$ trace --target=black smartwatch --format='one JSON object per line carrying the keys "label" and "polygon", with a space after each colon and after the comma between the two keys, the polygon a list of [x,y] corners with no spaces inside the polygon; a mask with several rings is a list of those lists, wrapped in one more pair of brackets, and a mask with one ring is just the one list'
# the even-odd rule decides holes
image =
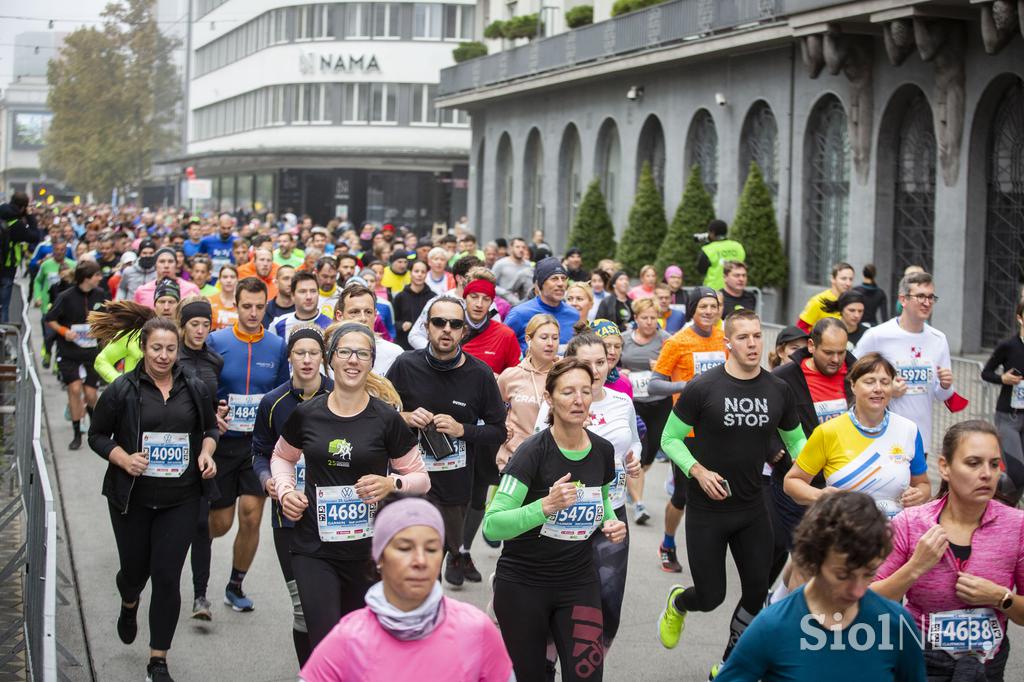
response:
{"label": "black smartwatch", "polygon": [[1005,596],[1002,600],[999,605],[999,609],[1004,612],[1013,606],[1014,600],[1014,595],[1008,591]]}
{"label": "black smartwatch", "polygon": [[[397,491],[401,491],[403,487],[403,482],[401,478],[396,477],[392,480],[394,480],[395,490]],[[1012,602],[1012,597],[1011,599],[1011,604]]]}

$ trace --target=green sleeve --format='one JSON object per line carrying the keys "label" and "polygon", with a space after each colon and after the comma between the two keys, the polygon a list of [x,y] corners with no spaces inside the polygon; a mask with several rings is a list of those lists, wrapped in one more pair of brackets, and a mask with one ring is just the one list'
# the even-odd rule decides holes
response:
{"label": "green sleeve", "polygon": [[661,446],[668,458],[680,468],[686,476],[690,477],[690,469],[698,462],[685,444],[684,440],[692,430],[692,426],[685,423],[672,411],[662,433]]}
{"label": "green sleeve", "polygon": [[533,528],[543,525],[547,519],[543,512],[541,499],[522,507],[528,490],[527,485],[507,474],[502,477],[498,490],[486,511],[483,523],[483,531],[487,538],[495,541],[511,539]]}
{"label": "green sleeve", "polygon": [[602,495],[604,511],[602,522],[612,520],[617,520],[617,516],[610,500],[610,484],[605,484],[602,488]]}
{"label": "green sleeve", "polygon": [[94,362],[94,368],[99,375],[106,383],[110,384],[120,376],[120,372],[116,369],[115,364],[120,360],[127,357],[128,353],[127,344],[131,334],[126,334],[110,343],[99,353]]}
{"label": "green sleeve", "polygon": [[778,431],[794,463],[807,442],[806,437],[799,423],[796,427],[788,431],[784,431],[780,428]]}
{"label": "green sleeve", "polygon": [[44,300],[44,293],[42,283],[45,279],[42,266],[40,268],[35,277],[33,284],[33,298],[42,302],[40,307],[45,311],[47,307],[46,305],[47,301]]}

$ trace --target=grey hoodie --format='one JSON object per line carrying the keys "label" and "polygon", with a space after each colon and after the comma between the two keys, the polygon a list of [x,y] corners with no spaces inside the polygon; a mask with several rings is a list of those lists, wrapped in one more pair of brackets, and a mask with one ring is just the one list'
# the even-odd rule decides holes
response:
{"label": "grey hoodie", "polygon": [[135,292],[140,286],[156,279],[156,272],[155,265],[151,268],[147,270],[142,269],[137,261],[123,271],[122,276],[117,293],[116,300],[133,300]]}

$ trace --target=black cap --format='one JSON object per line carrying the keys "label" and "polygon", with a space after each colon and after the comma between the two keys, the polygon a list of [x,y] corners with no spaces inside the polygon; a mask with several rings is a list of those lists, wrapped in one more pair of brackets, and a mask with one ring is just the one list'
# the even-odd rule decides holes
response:
{"label": "black cap", "polygon": [[580,249],[576,247],[570,247],[565,253],[565,257],[567,258],[574,255],[582,255]]}
{"label": "black cap", "polygon": [[810,337],[805,331],[796,326],[789,326],[780,331],[775,342],[776,347],[784,345],[797,340],[805,339],[809,339]]}

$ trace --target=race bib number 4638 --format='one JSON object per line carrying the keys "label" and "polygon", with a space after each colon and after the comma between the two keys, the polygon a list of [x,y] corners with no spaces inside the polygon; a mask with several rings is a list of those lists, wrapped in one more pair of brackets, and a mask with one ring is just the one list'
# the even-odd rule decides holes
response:
{"label": "race bib number 4638", "polygon": [[987,608],[976,608],[949,611],[931,614],[928,632],[928,640],[934,648],[947,652],[955,658],[967,655],[973,655],[983,660],[989,660],[994,657],[1004,636],[1003,629],[993,609]]}

